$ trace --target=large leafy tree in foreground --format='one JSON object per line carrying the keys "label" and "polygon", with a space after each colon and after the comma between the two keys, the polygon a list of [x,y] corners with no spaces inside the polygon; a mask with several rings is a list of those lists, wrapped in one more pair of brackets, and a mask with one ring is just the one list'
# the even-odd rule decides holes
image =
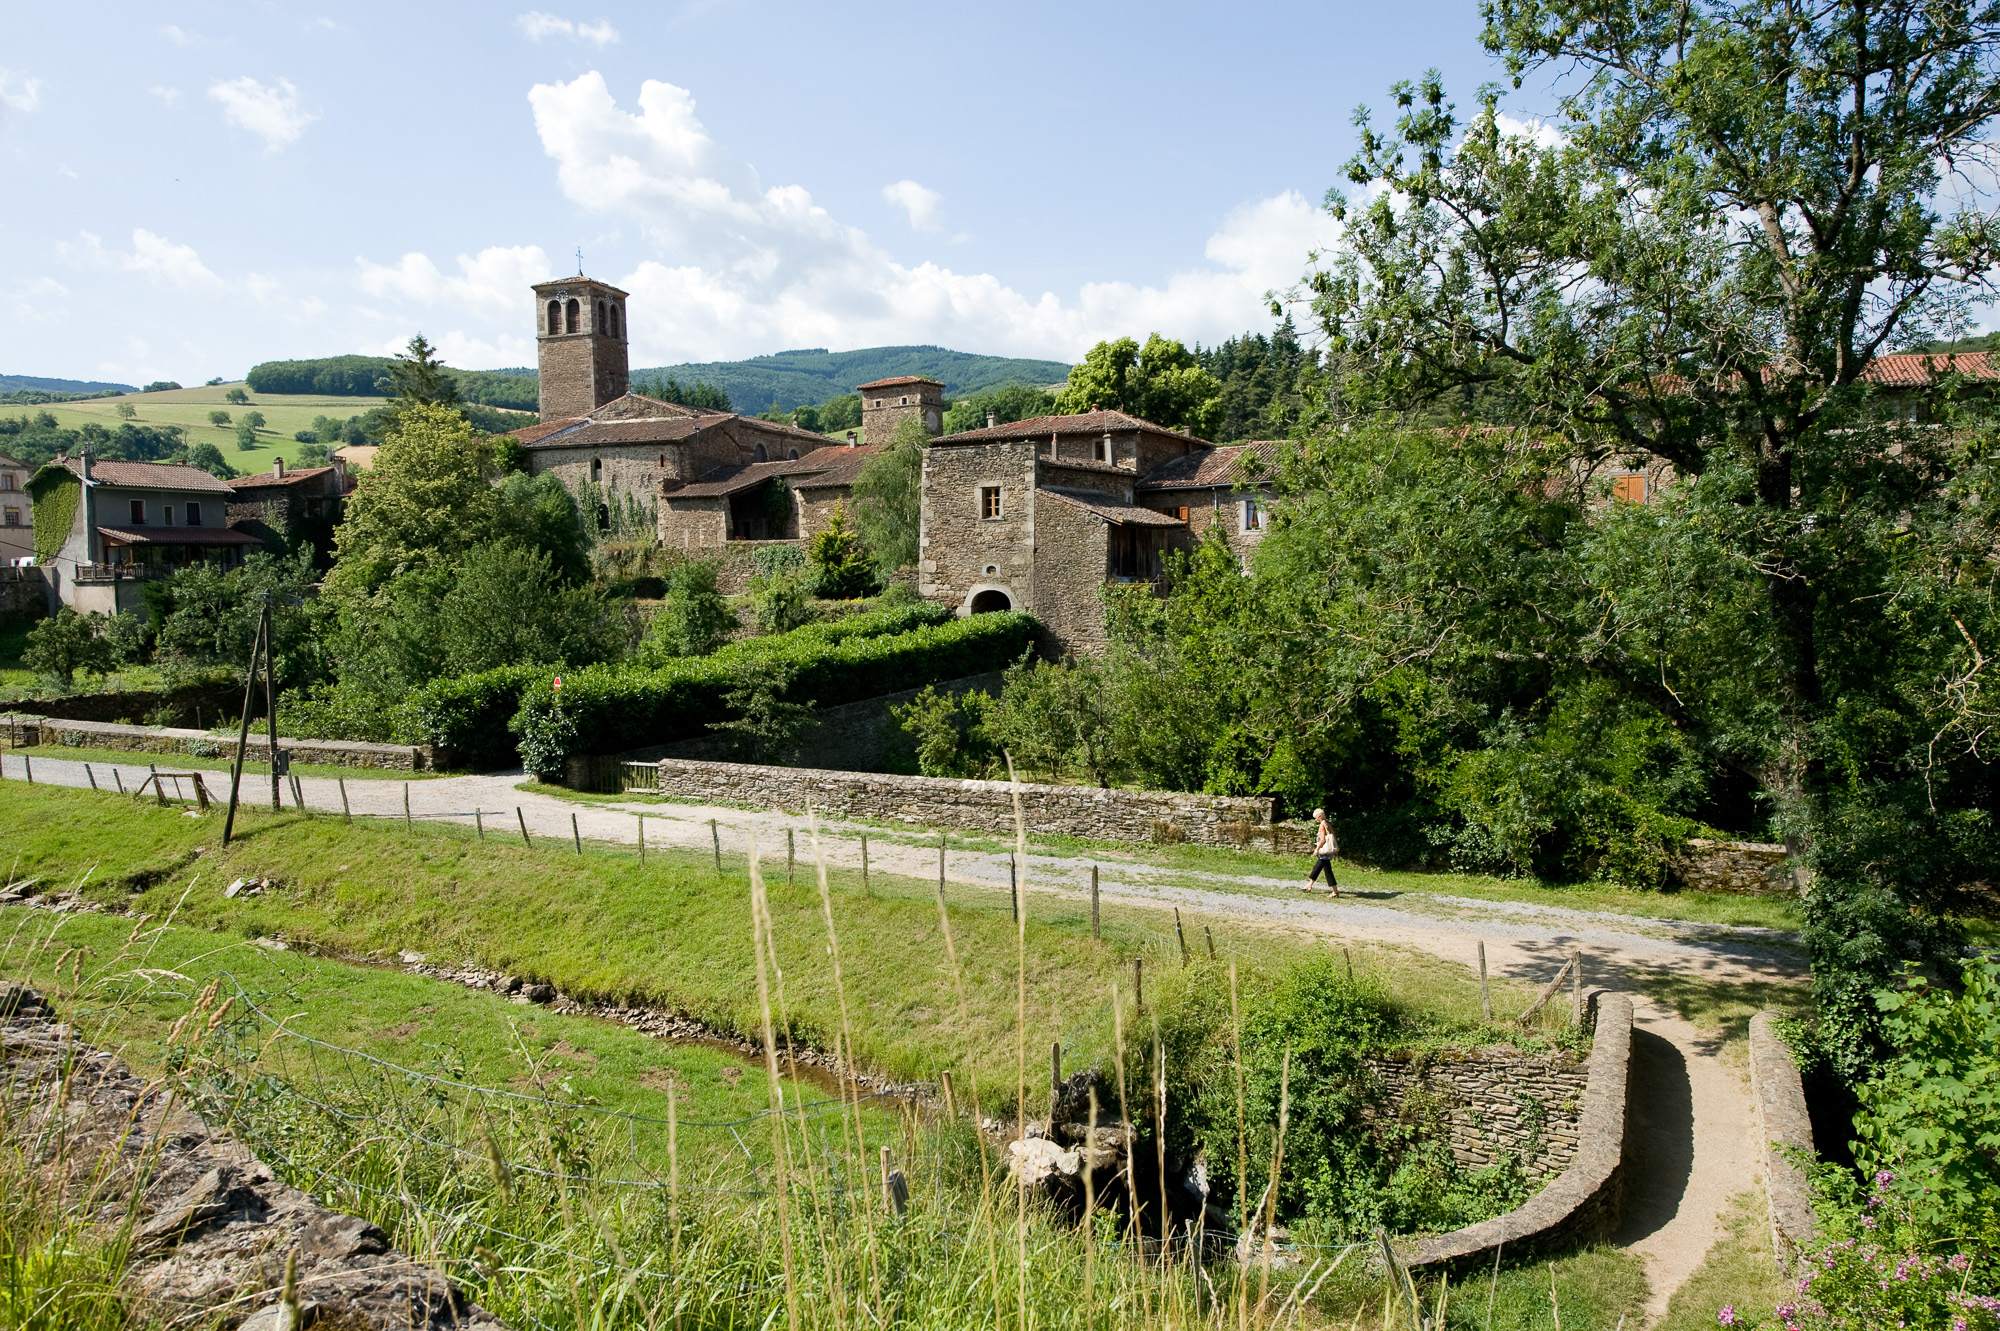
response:
{"label": "large leafy tree in foreground", "polygon": [[[1662,3],[1655,0],[1488,0],[1484,41],[1516,77],[1552,77],[1564,95],[1552,124],[1512,134],[1491,88],[1470,120],[1460,119],[1435,75],[1397,87],[1394,128],[1363,127],[1348,179],[1361,193],[1328,202],[1348,223],[1342,247],[1310,282],[1344,414],[1289,471],[1298,506],[1269,554],[1300,602],[1284,620],[1312,625],[1328,678],[1364,681],[1418,666],[1438,677],[1506,665],[1616,687],[1755,783],[1810,876],[1805,917],[1823,1014],[1853,1072],[1868,1048],[1861,994],[1907,958],[1949,949],[1956,892],[1991,873],[1996,782],[1988,759],[1995,533],[1990,436],[1946,373],[1889,412],[1864,374],[1879,354],[1957,332],[1973,302],[1990,296],[2000,230],[1966,176],[1991,180],[1986,135],[2000,101],[2000,5],[1955,3]],[[1504,404],[1519,434],[1400,435],[1371,424],[1407,420],[1474,393]],[[1593,475],[1611,467],[1664,464],[1675,478],[1653,505],[1592,517]]]}

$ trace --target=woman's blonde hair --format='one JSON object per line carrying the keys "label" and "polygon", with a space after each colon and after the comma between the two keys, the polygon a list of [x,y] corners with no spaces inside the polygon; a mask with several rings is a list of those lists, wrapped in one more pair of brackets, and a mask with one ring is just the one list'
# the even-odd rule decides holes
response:
{"label": "woman's blonde hair", "polygon": [[1315,808],[1312,816],[1316,819],[1324,819],[1326,815],[1324,808]]}

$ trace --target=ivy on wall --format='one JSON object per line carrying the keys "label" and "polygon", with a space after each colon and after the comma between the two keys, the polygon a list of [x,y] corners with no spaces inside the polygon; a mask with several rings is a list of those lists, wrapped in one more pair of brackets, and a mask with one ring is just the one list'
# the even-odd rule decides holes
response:
{"label": "ivy on wall", "polygon": [[37,564],[48,564],[56,558],[71,533],[82,492],[82,482],[70,469],[50,464],[39,470],[26,487],[32,501],[35,553]]}

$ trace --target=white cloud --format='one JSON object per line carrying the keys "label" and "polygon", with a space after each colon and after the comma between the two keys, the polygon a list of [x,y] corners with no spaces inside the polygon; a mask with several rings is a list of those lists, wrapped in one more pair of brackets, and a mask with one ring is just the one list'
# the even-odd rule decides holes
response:
{"label": "white cloud", "polygon": [[1503,112],[1495,112],[1495,124],[1503,136],[1525,138],[1543,149],[1560,146],[1565,140],[1565,136],[1558,128],[1540,119],[1520,119]]}
{"label": "white cloud", "polygon": [[239,128],[263,137],[268,149],[273,151],[298,139],[309,124],[321,117],[305,110],[299,103],[298,91],[288,79],[281,78],[269,87],[246,75],[233,80],[219,81],[208,88],[208,96],[222,105],[224,118]]}
{"label": "white cloud", "polygon": [[490,247],[473,256],[459,255],[456,261],[460,272],[447,277],[426,254],[409,253],[393,266],[357,259],[357,285],[369,296],[421,305],[446,306],[502,321],[515,314],[525,321],[532,317],[527,287],[552,275],[548,258],[540,246]]}
{"label": "white cloud", "polygon": [[0,106],[22,113],[31,113],[39,107],[42,81],[5,68],[0,68]]}
{"label": "white cloud", "polygon": [[18,325],[46,324],[62,326],[69,318],[67,299],[70,293],[66,286],[53,278],[43,277],[14,284],[7,293],[13,321]]}
{"label": "white cloud", "polygon": [[517,16],[516,24],[526,37],[537,42],[553,37],[585,41],[601,47],[618,42],[621,36],[608,19],[600,19],[594,25],[576,22],[540,11],[531,11]]}
{"label": "white cloud", "polygon": [[151,94],[159,98],[169,107],[177,107],[183,95],[180,89],[167,86],[157,86],[149,90]]}
{"label": "white cloud", "polygon": [[142,275],[157,283],[185,290],[222,290],[226,284],[203,263],[193,247],[170,241],[140,227],[132,232],[132,251],[121,251],[107,248],[99,235],[81,231],[79,244],[58,244],[57,251],[60,256],[78,265]]}
{"label": "white cloud", "polygon": [[643,84],[635,112],[618,107],[600,74],[592,71],[568,83],[537,85],[528,93],[538,132],[569,200],[585,210],[631,220],[660,252],[619,282],[634,293],[635,363],[759,353],[781,347],[933,341],[1013,354],[1075,357],[1100,337],[1160,331],[1187,339],[1218,339],[1267,322],[1266,291],[1291,287],[1303,274],[1307,252],[1336,239],[1335,223],[1295,191],[1244,204],[1227,215],[1207,244],[1206,264],[1173,274],[1161,284],[1092,283],[1071,299],[1018,292],[993,275],[959,273],[932,261],[903,263],[814,203],[801,185],[764,186],[751,166],[710,138],[687,90],[655,80]]}
{"label": "white cloud", "polygon": [[881,192],[885,201],[904,210],[913,229],[933,232],[942,230],[942,194],[907,179],[883,187]]}

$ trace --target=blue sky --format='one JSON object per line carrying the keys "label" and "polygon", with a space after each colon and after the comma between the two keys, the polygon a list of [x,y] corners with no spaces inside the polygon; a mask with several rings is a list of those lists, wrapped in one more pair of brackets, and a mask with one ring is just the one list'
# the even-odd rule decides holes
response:
{"label": "blue sky", "polygon": [[590,273],[629,288],[635,365],[732,358],[801,347],[933,342],[969,351],[1073,359],[1100,337],[1156,331],[1203,342],[1267,324],[1262,293],[1297,279],[1308,249],[1335,236],[1317,203],[1352,150],[1351,109],[1435,65],[1463,107],[1496,70],[1479,49],[1473,0],[1358,5],[1048,5],[596,4],[587,9],[427,5],[15,4],[0,49],[0,170],[10,186],[0,230],[0,372],[128,381],[238,377],[256,360],[390,350],[421,329],[463,367],[533,364],[529,281],[574,271],[577,246]]}

